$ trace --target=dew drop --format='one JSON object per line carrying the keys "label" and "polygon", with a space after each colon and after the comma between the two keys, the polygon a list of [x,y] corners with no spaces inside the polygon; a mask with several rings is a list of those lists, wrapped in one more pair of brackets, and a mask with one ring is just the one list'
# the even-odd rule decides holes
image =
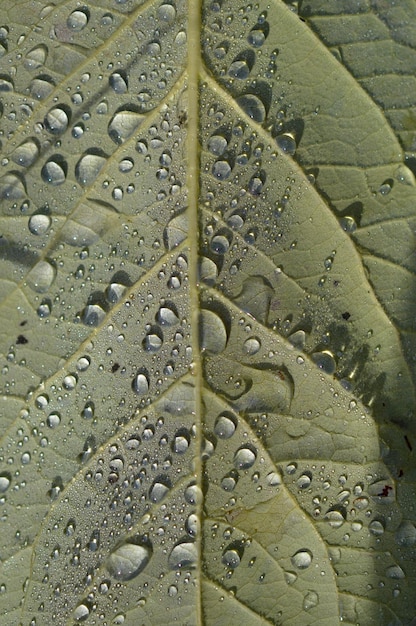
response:
{"label": "dew drop", "polygon": [[303,607],[305,611],[307,611],[318,606],[319,602],[319,597],[317,593],[313,591],[308,591],[304,597],[303,602]]}
{"label": "dew drop", "polygon": [[114,72],[116,73],[111,74],[109,78],[109,85],[114,91],[116,93],[120,95],[128,92],[128,84],[127,77],[124,73],[118,72]]}
{"label": "dew drop", "polygon": [[32,80],[30,84],[30,93],[32,97],[38,100],[43,100],[47,98],[51,94],[55,87],[55,83],[51,77],[44,75],[40,75]]}
{"label": "dew drop", "polygon": [[89,186],[94,182],[103,166],[106,162],[106,158],[100,155],[91,153],[85,153],[78,161],[75,167],[75,176],[78,183],[82,186]]}
{"label": "dew drop", "polygon": [[60,107],[54,107],[47,113],[44,120],[46,129],[53,134],[60,134],[66,131],[69,123],[69,114],[64,108]]}
{"label": "dew drop", "polygon": [[412,522],[406,520],[401,522],[395,533],[395,539],[397,544],[404,547],[410,547],[416,544],[416,528]]}
{"label": "dew drop", "polygon": [[130,541],[124,543],[115,548],[110,554],[106,561],[106,568],[110,575],[117,580],[126,581],[133,579],[141,573],[149,562],[152,555],[152,547],[150,542],[145,539],[138,538],[134,542]]}
{"label": "dew drop", "polygon": [[168,559],[168,564],[171,570],[175,570],[179,568],[192,568],[196,567],[198,558],[198,551],[196,543],[187,541],[179,543],[171,550]]}
{"label": "dew drop", "polygon": [[214,428],[214,433],[221,439],[228,439],[233,436],[236,430],[237,426],[237,422],[235,417],[231,414],[227,413],[223,413],[217,417]]}
{"label": "dew drop", "polygon": [[299,569],[307,569],[311,565],[313,557],[312,553],[308,549],[303,549],[298,551],[291,557],[291,561],[293,566]]}
{"label": "dew drop", "polygon": [[213,154],[217,156],[221,156],[227,148],[228,144],[227,139],[222,135],[215,134],[210,137],[208,141],[208,150]]}
{"label": "dew drop", "polygon": [[158,18],[163,22],[169,23],[173,23],[175,21],[176,15],[176,11],[175,7],[171,4],[166,3],[161,5],[158,9]]}
{"label": "dew drop", "polygon": [[212,354],[219,354],[225,349],[228,339],[228,335],[225,324],[219,315],[213,311],[206,309],[202,309],[200,316],[200,348]]}
{"label": "dew drop", "polygon": [[255,450],[251,448],[247,447],[242,447],[238,449],[234,455],[233,461],[234,465],[237,469],[244,469],[242,470],[248,469],[253,466],[256,460],[257,454]]}
{"label": "dew drop", "polygon": [[23,167],[28,167],[34,163],[37,158],[39,154],[39,150],[37,145],[33,140],[28,140],[23,143],[13,152],[12,156],[12,160],[17,164]]}
{"label": "dew drop", "polygon": [[261,123],[265,120],[266,116],[266,111],[265,107],[263,103],[258,97],[253,94],[247,94],[237,98],[236,101],[238,104],[248,116],[256,122]]}
{"label": "dew drop", "polygon": [[131,137],[144,120],[144,116],[132,110],[121,110],[116,113],[109,122],[107,130],[109,136],[116,144],[120,145]]}
{"label": "dew drop", "polygon": [[33,268],[29,273],[27,278],[27,282],[30,288],[34,291],[38,293],[43,293],[47,291],[50,287],[55,279],[56,271],[54,267],[50,263],[46,261],[39,261]]}
{"label": "dew drop", "polygon": [[88,24],[89,18],[87,11],[81,10],[75,10],[67,17],[67,24],[68,28],[75,32],[79,32],[84,29],[87,24]]}
{"label": "dew drop", "polygon": [[291,133],[284,133],[277,136],[276,139],[277,146],[286,154],[292,156],[295,154],[297,146],[296,145],[296,141],[294,137]]}
{"label": "dew drop", "polygon": [[16,200],[20,199],[26,195],[25,187],[23,181],[21,177],[11,173],[4,175],[0,180],[0,198],[5,199],[12,200]]}
{"label": "dew drop", "polygon": [[97,304],[92,304],[86,306],[83,310],[81,316],[82,323],[88,326],[98,327],[104,320],[106,314],[102,307]]}
{"label": "dew drop", "polygon": [[6,492],[9,487],[11,482],[11,478],[10,474],[6,473],[2,473],[1,475],[0,473],[0,493],[2,493]]}
{"label": "dew drop", "polygon": [[222,558],[222,563],[232,570],[237,568],[240,564],[241,560],[240,556],[237,551],[233,549],[229,549],[224,552]]}
{"label": "dew drop", "polygon": [[399,565],[395,564],[388,567],[387,567],[385,572],[387,577],[393,579],[400,580],[398,579],[403,579],[405,578],[405,574],[403,570]]}
{"label": "dew drop", "polygon": [[218,160],[213,164],[212,169],[212,173],[215,178],[220,181],[223,181],[229,178],[232,172],[232,168],[229,162],[225,160]]}
{"label": "dew drop", "polygon": [[59,162],[52,159],[45,163],[41,170],[41,174],[43,181],[54,186],[60,185],[64,183],[66,179],[66,164],[63,160]]}
{"label": "dew drop", "polygon": [[43,65],[44,65],[47,58],[48,53],[48,49],[45,45],[41,44],[31,49],[26,55],[24,65],[29,71],[32,70],[37,69]]}
{"label": "dew drop", "polygon": [[149,379],[145,373],[139,372],[135,377],[132,384],[133,390],[137,395],[144,395],[148,393],[149,389]]}
{"label": "dew drop", "polygon": [[29,218],[28,225],[29,230],[31,234],[39,236],[43,235],[49,230],[51,223],[51,218],[47,215],[39,213],[33,215]]}
{"label": "dew drop", "polygon": [[244,342],[243,347],[243,352],[249,355],[254,355],[259,351],[261,347],[261,343],[259,338],[255,337],[250,337]]}
{"label": "dew drop", "polygon": [[335,373],[336,369],[336,363],[334,357],[330,351],[324,350],[324,351],[311,354],[312,359],[317,366],[323,371],[327,374],[331,375]]}

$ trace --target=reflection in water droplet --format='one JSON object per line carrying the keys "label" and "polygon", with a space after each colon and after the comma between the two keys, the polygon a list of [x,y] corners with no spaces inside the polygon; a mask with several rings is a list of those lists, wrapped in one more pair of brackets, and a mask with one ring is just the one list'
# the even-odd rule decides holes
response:
{"label": "reflection in water droplet", "polygon": [[51,219],[48,215],[42,214],[34,214],[29,218],[28,225],[29,231],[34,235],[38,235],[38,236],[42,235],[46,233],[50,227],[51,223]]}
{"label": "reflection in water droplet", "polygon": [[23,167],[28,167],[34,163],[39,154],[39,150],[37,145],[33,140],[29,140],[19,145],[13,153],[11,159],[17,164]]}
{"label": "reflection in water droplet", "polygon": [[80,158],[75,167],[75,176],[78,183],[83,186],[90,186],[95,180],[106,161],[106,157],[96,154],[90,154],[86,153]]}
{"label": "reflection in water droplet", "polygon": [[311,565],[313,557],[312,553],[306,549],[302,549],[297,552],[291,557],[291,561],[293,566],[299,569],[306,569]]}
{"label": "reflection in water droplet", "polygon": [[192,568],[196,567],[198,558],[198,551],[196,543],[187,541],[179,543],[174,547],[169,555],[168,562],[170,569],[175,570],[179,568]]}
{"label": "reflection in water droplet", "polygon": [[214,433],[221,439],[227,439],[233,436],[236,430],[237,426],[237,421],[235,417],[230,413],[225,413],[218,416],[215,423],[214,429]]}
{"label": "reflection in water droplet", "polygon": [[36,292],[41,293],[45,292],[49,289],[53,282],[56,274],[56,270],[49,262],[45,261],[41,261],[37,263],[29,273],[27,278],[27,282],[30,288]]}
{"label": "reflection in water droplet", "polygon": [[125,542],[114,549],[110,554],[106,561],[106,568],[110,575],[117,580],[124,581],[131,580],[141,573],[149,562],[152,555],[152,548],[150,542],[139,538],[134,542]]}
{"label": "reflection in water droplet", "polygon": [[263,103],[258,97],[253,94],[247,94],[237,98],[236,102],[250,118],[259,123],[261,123],[265,120],[266,116],[266,111],[265,107]]}
{"label": "reflection in water droplet", "polygon": [[200,348],[212,354],[219,354],[225,349],[228,340],[228,336],[225,324],[218,314],[208,309],[202,309],[200,316]]}

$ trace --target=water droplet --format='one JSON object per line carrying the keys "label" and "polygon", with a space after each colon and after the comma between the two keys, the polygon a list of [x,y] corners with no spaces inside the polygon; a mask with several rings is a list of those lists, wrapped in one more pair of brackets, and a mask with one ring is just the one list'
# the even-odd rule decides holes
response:
{"label": "water droplet", "polygon": [[225,349],[228,339],[228,335],[225,323],[219,315],[213,311],[206,309],[202,309],[200,316],[200,348],[212,354],[219,354]]}
{"label": "water droplet", "polygon": [[284,133],[276,137],[276,142],[279,148],[286,154],[293,156],[295,153],[297,147],[295,137],[290,133]]}
{"label": "water droplet", "polygon": [[221,439],[228,439],[233,436],[236,430],[237,426],[237,421],[235,417],[230,413],[223,413],[217,417],[214,428],[214,433]]}
{"label": "water droplet", "polygon": [[187,541],[179,543],[171,550],[168,558],[168,562],[170,569],[175,570],[179,568],[192,568],[196,567],[198,558],[198,551],[196,543]]}
{"label": "water droplet", "polygon": [[227,549],[223,554],[222,559],[222,563],[231,569],[235,569],[239,566],[241,562],[241,558],[237,550],[231,549]]}
{"label": "water droplet", "polygon": [[149,380],[147,375],[143,372],[139,372],[135,377],[132,384],[133,390],[136,394],[140,395],[144,395],[148,393],[149,389]]}
{"label": "water droplet", "polygon": [[309,472],[304,472],[297,480],[297,485],[299,489],[306,489],[310,487],[312,480],[312,474]]}
{"label": "water droplet", "polygon": [[307,549],[303,549],[298,551],[291,557],[291,561],[293,566],[299,569],[306,569],[311,565],[313,557],[312,552]]}
{"label": "water droplet", "polygon": [[41,173],[42,179],[47,183],[56,186],[63,184],[65,182],[67,169],[66,162],[61,159],[58,161],[53,158],[46,162],[42,168]]}
{"label": "water droplet", "polygon": [[259,338],[255,337],[250,337],[244,342],[243,347],[243,352],[249,355],[254,355],[259,351],[261,347],[261,343]]}
{"label": "water droplet", "polygon": [[232,470],[222,478],[221,483],[221,487],[224,491],[231,492],[234,490],[237,484],[239,478],[238,473],[234,470]]}
{"label": "water droplet", "polygon": [[395,539],[397,544],[404,547],[410,547],[416,544],[416,526],[411,522],[406,520],[401,522],[395,533]]}
{"label": "water droplet", "polygon": [[357,230],[357,226],[356,222],[353,217],[349,216],[345,216],[345,217],[340,218],[339,222],[340,222],[341,227],[344,231],[348,233],[352,233],[356,231]]}
{"label": "water droplet", "polygon": [[336,369],[336,363],[334,357],[330,351],[325,350],[321,352],[312,353],[311,357],[315,364],[323,371],[327,374],[331,375],[335,373]]}
{"label": "water droplet", "polygon": [[369,524],[369,530],[371,534],[375,536],[379,536],[383,535],[385,528],[384,529],[384,524],[381,520],[373,519]]}
{"label": "water droplet", "polygon": [[106,568],[110,575],[117,580],[126,581],[133,579],[141,573],[149,562],[152,555],[152,547],[149,541],[144,538],[137,537],[137,539],[123,543],[114,549],[110,554],[106,561]]}
{"label": "water droplet", "polygon": [[162,347],[163,343],[163,336],[160,330],[155,327],[147,334],[143,340],[142,344],[144,349],[149,352],[156,352]]}
{"label": "water droplet", "polygon": [[67,20],[67,24],[68,28],[75,32],[79,32],[85,28],[88,23],[89,19],[89,15],[88,10],[84,9],[82,10],[75,10],[68,16]]}
{"label": "water droplet", "polygon": [[48,55],[48,49],[45,45],[41,44],[31,49],[26,55],[24,65],[26,69],[31,70],[37,69],[43,65],[44,65]]}
{"label": "water droplet", "polygon": [[11,77],[4,74],[0,75],[0,93],[3,92],[10,92],[14,91],[14,85],[13,81]]}
{"label": "water droplet", "polygon": [[47,291],[50,287],[55,279],[56,271],[54,267],[50,263],[46,261],[39,261],[33,268],[29,273],[27,278],[27,282],[30,288],[34,291],[38,293],[43,293]]}
{"label": "water droplet", "polygon": [[62,107],[55,107],[49,110],[45,117],[45,126],[48,131],[53,134],[60,134],[66,131],[69,124],[70,113],[68,109],[61,106]]}
{"label": "water droplet", "polygon": [[181,242],[185,240],[188,235],[189,224],[188,221],[188,216],[187,212],[183,212],[176,216],[171,219],[167,225],[164,234],[164,239],[167,250],[171,250],[178,246]]}
{"label": "water droplet", "polygon": [[75,176],[78,183],[83,186],[89,186],[94,182],[102,168],[106,162],[106,156],[93,153],[85,153],[78,161],[75,167]]}
{"label": "water droplet", "polygon": [[29,218],[28,225],[29,230],[31,234],[39,236],[43,235],[49,230],[51,223],[51,218],[47,215],[39,213],[33,215]]}
{"label": "water droplet", "polygon": [[161,501],[168,493],[171,487],[169,482],[166,478],[160,477],[155,480],[149,491],[149,497],[151,501],[155,503]]}
{"label": "water droplet", "polygon": [[166,3],[161,5],[158,9],[158,17],[162,22],[166,22],[170,24],[174,22],[176,17],[176,10],[174,6]]}
{"label": "water droplet", "polygon": [[251,29],[248,35],[247,39],[249,44],[256,48],[261,47],[264,43],[268,35],[269,31],[269,26],[267,22],[265,22],[261,25],[257,25]]}
{"label": "water droplet", "polygon": [[128,92],[128,84],[127,75],[123,72],[115,72],[109,76],[109,86],[118,94],[124,94]]}
{"label": "water droplet", "polygon": [[236,100],[237,103],[243,110],[248,116],[256,122],[261,123],[265,120],[266,116],[266,111],[265,107],[263,103],[256,95],[252,94],[247,94],[245,95],[239,96]]}
{"label": "water droplet", "polygon": [[402,568],[397,564],[387,567],[385,573],[388,578],[395,579],[403,579],[405,578],[405,574]]}
{"label": "water droplet", "polygon": [[238,79],[243,80],[247,79],[250,73],[251,69],[246,59],[235,59],[231,64],[228,70],[228,75],[234,78]]}
{"label": "water droplet", "polygon": [[225,160],[218,160],[213,164],[212,169],[212,173],[214,177],[218,180],[223,181],[229,178],[232,172],[232,168],[229,162]]}
{"label": "water droplet", "polygon": [[55,83],[53,79],[46,75],[40,75],[32,80],[30,84],[30,93],[34,99],[43,100],[47,98],[51,94],[55,87]]}
{"label": "water droplet", "polygon": [[227,149],[228,143],[227,139],[222,135],[214,134],[209,138],[208,143],[208,150],[213,154],[217,156],[221,156]]}
{"label": "water droplet", "polygon": [[254,448],[244,446],[237,450],[235,454],[233,460],[234,466],[238,469],[244,469],[242,470],[248,469],[253,466],[256,460],[257,454]]}
{"label": "water droplet", "polygon": [[3,176],[0,180],[0,198],[4,199],[13,200],[17,200],[23,198],[26,194],[26,192],[23,180],[20,175],[10,173]]}
{"label": "water droplet", "polygon": [[8,473],[3,473],[1,474],[0,475],[0,493],[2,493],[6,492],[10,485],[11,481],[11,475]]}
{"label": "water droplet", "polygon": [[13,153],[11,159],[17,164],[23,167],[28,167],[34,163],[37,158],[39,154],[39,150],[38,146],[36,142],[32,140],[27,140],[20,145]]}
{"label": "water droplet", "polygon": [[373,483],[368,486],[368,493],[376,503],[384,505],[391,504],[395,501],[395,489],[393,483],[388,479],[383,480],[379,480]]}
{"label": "water droplet", "polygon": [[83,310],[81,316],[82,323],[88,326],[92,326],[96,327],[100,325],[104,321],[106,313],[102,308],[102,307],[97,304],[92,304],[86,306]]}
{"label": "water droplet", "polygon": [[337,528],[341,527],[344,523],[346,514],[345,510],[340,508],[341,509],[335,509],[329,510],[326,514],[324,519],[328,522],[329,526],[333,528]]}
{"label": "water droplet", "polygon": [[90,614],[90,610],[87,604],[88,603],[80,603],[75,609],[73,615],[74,620],[80,622],[87,620]]}
{"label": "water droplet", "polygon": [[198,517],[196,514],[192,513],[187,518],[185,522],[185,529],[188,534],[193,537],[195,537],[198,535],[200,526]]}
{"label": "water droplet", "polygon": [[303,607],[305,611],[307,611],[319,605],[319,597],[317,593],[313,591],[308,591],[304,597],[303,602]]}
{"label": "water droplet", "polygon": [[161,306],[157,314],[156,319],[161,325],[172,326],[178,324],[179,320],[178,314],[175,305],[169,303]]}
{"label": "water droplet", "polygon": [[110,137],[116,144],[120,145],[131,137],[144,120],[144,116],[133,110],[121,110],[116,113],[109,122],[107,131]]}
{"label": "water droplet", "polygon": [[61,421],[61,417],[59,413],[55,412],[51,412],[47,418],[47,424],[49,428],[55,428],[59,426]]}

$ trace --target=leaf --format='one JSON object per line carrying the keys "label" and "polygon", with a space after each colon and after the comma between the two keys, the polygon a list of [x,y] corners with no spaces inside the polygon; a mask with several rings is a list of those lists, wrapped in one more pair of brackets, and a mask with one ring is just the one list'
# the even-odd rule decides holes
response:
{"label": "leaf", "polygon": [[0,293],[2,380],[0,611],[9,624],[244,624],[411,624],[415,616],[415,465],[414,255],[415,191],[410,130],[400,120],[412,115],[411,87],[402,81],[400,103],[392,76],[378,82],[374,61],[390,60],[392,50],[408,46],[399,63],[404,75],[412,73],[412,3],[389,8],[386,3],[300,2],[299,15],[283,2],[241,6],[230,0],[214,3],[104,0],[99,4],[5,2],[1,40],[2,148]]}

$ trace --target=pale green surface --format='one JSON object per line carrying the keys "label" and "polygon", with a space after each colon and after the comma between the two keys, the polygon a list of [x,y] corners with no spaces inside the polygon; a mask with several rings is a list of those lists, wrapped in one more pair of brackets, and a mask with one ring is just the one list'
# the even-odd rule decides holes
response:
{"label": "pale green surface", "polygon": [[2,165],[0,184],[0,278],[1,424],[0,622],[12,626],[77,624],[261,626],[406,625],[416,618],[415,438],[415,181],[411,170],[413,155],[415,2],[409,0],[394,10],[387,1],[310,1],[299,6],[303,20],[283,2],[243,5],[233,2],[144,2],[105,0],[96,4],[3,1],[0,62]]}

